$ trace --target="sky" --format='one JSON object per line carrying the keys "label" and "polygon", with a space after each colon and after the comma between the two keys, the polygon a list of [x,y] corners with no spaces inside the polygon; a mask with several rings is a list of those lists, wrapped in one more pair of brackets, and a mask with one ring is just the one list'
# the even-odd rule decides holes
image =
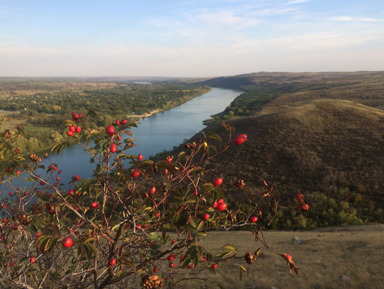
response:
{"label": "sky", "polygon": [[272,72],[276,71],[299,72],[384,70],[384,0],[204,0],[200,1],[188,0],[18,0],[0,0],[0,76],[153,76],[176,77],[205,77],[226,76],[265,71]]}

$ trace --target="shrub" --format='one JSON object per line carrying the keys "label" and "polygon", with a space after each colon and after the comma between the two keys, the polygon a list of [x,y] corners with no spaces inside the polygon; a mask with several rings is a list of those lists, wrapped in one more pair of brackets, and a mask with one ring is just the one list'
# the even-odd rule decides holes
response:
{"label": "shrub", "polygon": [[[92,162],[96,163],[94,180],[82,181],[79,176],[74,176],[69,189],[63,189],[59,183],[59,168],[55,163],[46,168],[47,178],[36,174],[43,156],[32,154],[26,160],[11,146],[22,133],[22,127],[17,134],[9,132],[3,135],[1,146],[2,157],[7,160],[5,169],[1,176],[2,183],[8,183],[21,172],[27,172],[34,185],[23,189],[16,188],[1,205],[2,223],[0,227],[0,271],[2,288],[105,288],[113,284],[114,288],[155,288],[166,286],[173,288],[189,278],[198,278],[187,274],[191,269],[198,273],[207,270],[213,273],[220,268],[220,263],[233,261],[233,266],[238,266],[241,276],[247,273],[260,251],[239,253],[233,244],[222,244],[218,253],[207,251],[201,244],[201,238],[213,230],[227,230],[245,228],[252,232],[251,238],[262,243],[265,249],[272,250],[260,236],[261,228],[255,217],[271,216],[270,224],[277,214],[278,206],[273,187],[265,183],[267,191],[261,194],[250,194],[246,207],[231,208],[218,181],[202,183],[201,177],[210,173],[204,169],[206,162],[213,162],[219,154],[228,153],[228,148],[233,145],[234,128],[224,123],[229,137],[224,143],[217,134],[204,135],[197,143],[187,143],[185,151],[174,157],[170,156],[157,162],[129,154],[129,148],[135,145],[128,125],[124,119],[105,128],[95,129],[90,120],[96,114],[90,111],[87,117],[74,112],[72,121],[68,121],[68,131],[63,133],[63,142],[54,145],[51,150],[56,153],[75,140],[89,152]],[[298,274],[298,269],[290,256],[284,253],[276,253]],[[95,146],[89,146],[89,139],[94,139]],[[211,140],[218,142],[219,146],[211,144]],[[123,141],[122,134],[128,135]]]}

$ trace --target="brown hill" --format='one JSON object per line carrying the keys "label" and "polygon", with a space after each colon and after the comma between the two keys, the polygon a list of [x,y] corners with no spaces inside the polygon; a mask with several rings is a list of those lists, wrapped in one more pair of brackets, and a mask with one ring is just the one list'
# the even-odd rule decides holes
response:
{"label": "brown hill", "polygon": [[246,193],[232,188],[237,179],[244,179],[248,187],[254,191],[264,190],[263,181],[273,184],[282,192],[293,195],[298,188],[305,194],[311,208],[306,217],[306,225],[295,213],[287,212],[284,218],[291,219],[286,227],[298,227],[329,225],[337,225],[370,221],[384,221],[383,207],[384,199],[384,72],[353,72],[347,73],[259,73],[210,80],[206,83],[215,86],[242,89],[246,92],[237,98],[224,113],[214,117],[219,121],[210,124],[205,131],[213,131],[225,138],[225,130],[220,126],[223,118],[236,128],[236,133],[246,133],[249,138],[244,145],[231,147],[230,152],[220,157],[217,162],[212,162],[208,165],[211,171],[206,180],[215,175],[220,175],[227,180],[227,192],[232,195],[233,202],[246,201]]}

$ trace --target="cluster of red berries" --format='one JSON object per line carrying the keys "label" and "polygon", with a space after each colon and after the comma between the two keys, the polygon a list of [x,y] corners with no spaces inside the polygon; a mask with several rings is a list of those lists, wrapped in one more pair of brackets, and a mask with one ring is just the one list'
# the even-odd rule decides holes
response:
{"label": "cluster of red berries", "polygon": [[74,133],[80,133],[81,131],[81,127],[79,126],[70,125],[68,128],[67,135],[69,136],[73,136]]}

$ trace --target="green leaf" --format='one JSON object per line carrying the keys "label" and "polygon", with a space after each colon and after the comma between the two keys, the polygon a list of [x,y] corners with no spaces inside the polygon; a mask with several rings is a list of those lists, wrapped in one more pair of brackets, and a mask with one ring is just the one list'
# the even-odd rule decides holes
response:
{"label": "green leaf", "polygon": [[93,108],[93,109],[88,111],[87,115],[90,117],[95,118],[99,117],[98,116],[96,112],[96,110],[98,110],[97,108]]}
{"label": "green leaf", "polygon": [[217,153],[217,149],[216,146],[212,145],[209,145],[208,148],[208,152],[210,155],[213,154]]}
{"label": "green leaf", "polygon": [[196,203],[196,199],[190,199],[185,201],[184,200],[183,205],[188,204]]}
{"label": "green leaf", "polygon": [[217,134],[212,132],[210,132],[207,136],[212,139],[219,141],[217,142],[222,142],[222,141],[221,137]]}
{"label": "green leaf", "polygon": [[196,218],[191,215],[189,217],[189,224],[191,224],[191,226],[192,226],[196,229],[198,225],[198,222]]}
{"label": "green leaf", "polygon": [[221,249],[234,252],[237,252],[237,250],[235,246],[231,244],[226,244],[222,246]]}
{"label": "green leaf", "polygon": [[204,227],[204,223],[202,220],[198,225],[196,229],[197,231],[201,231]]}
{"label": "green leaf", "polygon": [[248,276],[248,272],[247,268],[241,265],[239,267],[239,276],[241,281],[242,279],[245,273],[246,276],[247,274]]}
{"label": "green leaf", "polygon": [[186,268],[190,263],[192,259],[191,258],[188,254],[187,256],[185,256],[183,261],[181,265],[181,268]]}

